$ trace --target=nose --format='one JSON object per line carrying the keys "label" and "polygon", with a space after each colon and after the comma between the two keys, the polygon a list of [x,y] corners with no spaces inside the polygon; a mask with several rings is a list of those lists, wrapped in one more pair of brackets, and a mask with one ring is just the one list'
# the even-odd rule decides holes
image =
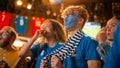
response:
{"label": "nose", "polygon": [[111,26],[107,26],[106,29],[108,31],[110,31],[112,27]]}

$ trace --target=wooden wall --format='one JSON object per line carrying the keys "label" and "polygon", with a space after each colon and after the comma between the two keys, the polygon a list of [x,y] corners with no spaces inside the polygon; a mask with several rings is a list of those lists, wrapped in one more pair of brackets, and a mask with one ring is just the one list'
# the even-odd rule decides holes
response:
{"label": "wooden wall", "polygon": [[[26,33],[24,34],[19,34],[19,36],[28,37],[32,37],[32,25],[31,18],[33,18],[29,16],[28,19],[28,21],[26,29]],[[16,26],[15,22],[16,14],[12,14],[12,20],[10,22],[10,26],[14,28],[16,31]]]}

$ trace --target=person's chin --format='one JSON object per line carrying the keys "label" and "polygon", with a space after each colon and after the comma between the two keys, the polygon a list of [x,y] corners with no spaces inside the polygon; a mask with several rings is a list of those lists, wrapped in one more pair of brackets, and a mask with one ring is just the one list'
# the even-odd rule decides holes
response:
{"label": "person's chin", "polygon": [[74,28],[69,28],[71,29],[65,29],[70,32],[70,31],[74,31]]}

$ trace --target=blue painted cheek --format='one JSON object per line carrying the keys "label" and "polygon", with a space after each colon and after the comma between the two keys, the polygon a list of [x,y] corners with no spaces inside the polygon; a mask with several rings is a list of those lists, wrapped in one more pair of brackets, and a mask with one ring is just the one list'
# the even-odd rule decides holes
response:
{"label": "blue painted cheek", "polygon": [[69,17],[66,17],[64,20],[64,26],[66,30],[68,30],[75,27],[76,26],[78,21],[77,16],[73,16],[73,15]]}

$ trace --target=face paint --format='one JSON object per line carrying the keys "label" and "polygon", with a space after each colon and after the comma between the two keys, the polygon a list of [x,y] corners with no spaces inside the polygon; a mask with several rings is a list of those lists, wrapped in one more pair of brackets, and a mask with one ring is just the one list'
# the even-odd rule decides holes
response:
{"label": "face paint", "polygon": [[75,27],[76,26],[78,21],[78,17],[75,15],[74,15],[71,14],[67,16],[64,20],[64,27],[67,31],[68,30]]}

